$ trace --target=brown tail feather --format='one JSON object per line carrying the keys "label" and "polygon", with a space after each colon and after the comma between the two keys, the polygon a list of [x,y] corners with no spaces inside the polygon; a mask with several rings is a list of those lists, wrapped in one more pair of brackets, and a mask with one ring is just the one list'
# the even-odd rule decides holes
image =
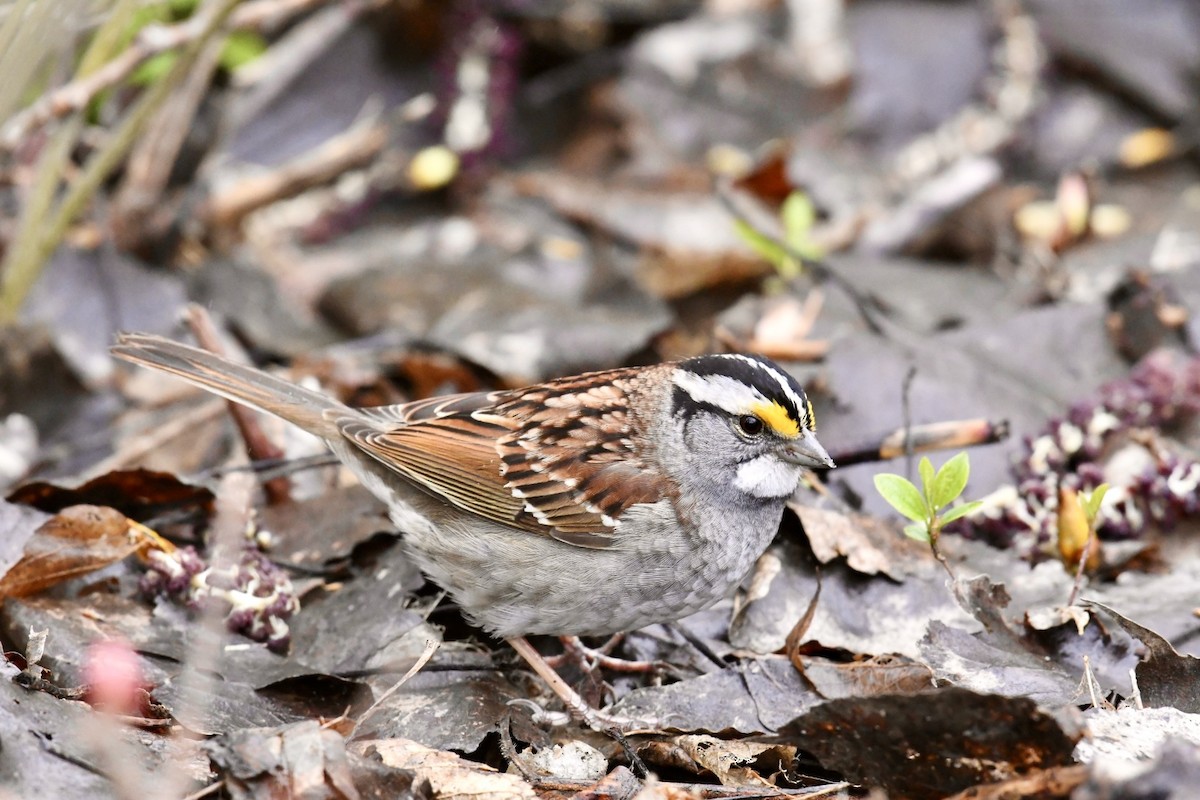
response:
{"label": "brown tail feather", "polygon": [[121,334],[110,352],[118,358],[172,374],[225,398],[259,410],[274,414],[320,437],[330,440],[339,436],[337,425],[326,416],[326,411],[353,413],[350,409],[332,398],[256,369],[200,349],[157,336],[142,334]]}

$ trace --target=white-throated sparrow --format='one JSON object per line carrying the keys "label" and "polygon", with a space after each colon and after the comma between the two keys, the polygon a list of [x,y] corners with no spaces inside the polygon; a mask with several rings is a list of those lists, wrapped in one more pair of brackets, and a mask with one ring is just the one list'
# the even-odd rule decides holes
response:
{"label": "white-throated sparrow", "polygon": [[[515,390],[439,397],[400,405],[358,409],[258,370],[158,336],[123,335],[112,351],[119,358],[172,373],[221,396],[279,416],[320,437],[388,507],[420,569],[451,594],[476,624],[509,640],[527,660],[538,655],[521,637],[530,634],[577,635],[609,634],[678,619],[716,603],[738,585],[776,533],[786,499],[794,492],[803,468],[834,466],[814,436],[812,407],[796,380],[766,359],[741,355],[708,355],[677,362],[591,373]],[[582,701],[564,695],[548,665],[530,662],[570,706]]]}

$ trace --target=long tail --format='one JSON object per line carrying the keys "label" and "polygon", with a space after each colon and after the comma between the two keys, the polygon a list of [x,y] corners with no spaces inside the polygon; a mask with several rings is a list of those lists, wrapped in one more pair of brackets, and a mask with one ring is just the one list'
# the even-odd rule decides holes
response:
{"label": "long tail", "polygon": [[225,398],[278,416],[326,440],[338,437],[338,427],[330,416],[336,418],[343,412],[349,415],[355,413],[334,399],[249,366],[243,365],[212,353],[158,336],[137,333],[119,335],[117,344],[110,349],[113,355],[124,360],[172,374]]}

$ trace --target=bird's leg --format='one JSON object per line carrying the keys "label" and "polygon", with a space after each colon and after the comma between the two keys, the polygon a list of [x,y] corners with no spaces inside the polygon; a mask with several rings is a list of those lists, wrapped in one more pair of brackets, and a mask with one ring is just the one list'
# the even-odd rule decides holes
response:
{"label": "bird's leg", "polygon": [[511,637],[506,640],[513,648],[548,685],[564,704],[570,715],[578,719],[594,730],[601,732],[613,730],[625,733],[655,730],[655,726],[644,722],[608,714],[592,707],[573,689],[564,681],[542,655],[523,637]]}
{"label": "bird's leg", "polygon": [[663,663],[652,661],[629,660],[613,657],[609,654],[624,638],[623,632],[612,636],[605,644],[598,648],[587,647],[577,636],[563,636],[559,638],[564,647],[564,653],[560,656],[551,658],[547,661],[556,667],[567,661],[573,661],[579,664],[581,668],[590,673],[599,667],[617,672],[638,673],[661,672],[665,667]]}

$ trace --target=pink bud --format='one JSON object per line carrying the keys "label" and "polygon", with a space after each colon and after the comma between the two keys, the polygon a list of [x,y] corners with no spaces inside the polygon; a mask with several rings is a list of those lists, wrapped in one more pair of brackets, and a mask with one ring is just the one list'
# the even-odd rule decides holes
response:
{"label": "pink bud", "polygon": [[84,675],[87,686],[87,700],[94,708],[118,714],[141,715],[140,691],[145,685],[140,659],[128,641],[119,638],[96,641],[88,647],[85,658]]}

